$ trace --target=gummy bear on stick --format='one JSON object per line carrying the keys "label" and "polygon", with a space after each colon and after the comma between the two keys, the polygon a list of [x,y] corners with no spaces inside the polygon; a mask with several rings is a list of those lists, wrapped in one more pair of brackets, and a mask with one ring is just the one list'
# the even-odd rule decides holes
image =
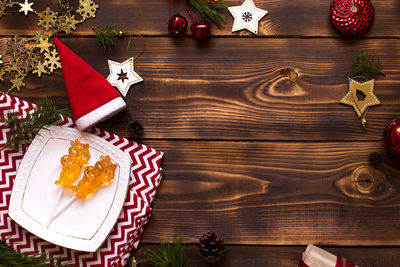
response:
{"label": "gummy bear on stick", "polygon": [[70,142],[71,145],[68,151],[69,153],[68,155],[64,155],[61,159],[61,164],[62,168],[59,179],[54,183],[66,189],[71,189],[75,181],[78,177],[83,167],[88,161],[90,159],[89,146],[90,145],[82,143],[77,139]]}
{"label": "gummy bear on stick", "polygon": [[96,162],[95,166],[89,166],[85,168],[83,177],[76,186],[73,186],[72,189],[76,194],[76,196],[82,199],[86,199],[89,196],[94,193],[102,186],[112,181],[114,177],[115,171],[117,164],[113,164],[109,156],[101,156],[99,161]]}

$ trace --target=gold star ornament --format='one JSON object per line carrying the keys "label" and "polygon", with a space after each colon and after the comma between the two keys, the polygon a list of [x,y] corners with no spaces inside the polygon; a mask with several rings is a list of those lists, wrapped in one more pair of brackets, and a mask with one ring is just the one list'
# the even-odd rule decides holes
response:
{"label": "gold star ornament", "polygon": [[364,128],[366,127],[366,119],[365,119],[368,108],[372,106],[379,105],[380,101],[379,100],[374,93],[374,84],[375,80],[374,79],[361,83],[349,77],[349,91],[340,102],[341,103],[347,105],[352,106],[356,113],[359,119],[361,117],[361,121]]}

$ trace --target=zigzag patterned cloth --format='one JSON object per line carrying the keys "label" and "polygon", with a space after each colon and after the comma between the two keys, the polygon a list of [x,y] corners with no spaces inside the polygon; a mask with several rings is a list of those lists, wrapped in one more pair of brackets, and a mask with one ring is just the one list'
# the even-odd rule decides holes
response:
{"label": "zigzag patterned cloth", "polygon": [[[25,152],[25,148],[20,153],[13,150],[4,150],[0,152],[0,235],[2,240],[6,240],[17,252],[37,252],[46,253],[51,257],[57,257],[64,262],[68,262],[76,266],[124,266],[130,254],[131,250],[137,248],[144,228],[151,214],[151,205],[162,177],[162,169],[160,165],[163,153],[148,147],[93,127],[91,133],[101,137],[130,155],[132,159],[132,166],[128,191],[124,205],[116,224],[102,245],[97,251],[92,253],[72,250],[52,244],[37,237],[16,224],[8,215],[8,207],[10,200],[11,192],[18,167]],[[5,114],[12,112],[16,112],[21,115],[33,112],[35,105],[2,93],[0,97],[0,118],[4,118]],[[1,123],[0,128],[0,147],[6,143],[9,130]],[[71,127],[76,127],[71,119],[63,116],[60,125]]]}

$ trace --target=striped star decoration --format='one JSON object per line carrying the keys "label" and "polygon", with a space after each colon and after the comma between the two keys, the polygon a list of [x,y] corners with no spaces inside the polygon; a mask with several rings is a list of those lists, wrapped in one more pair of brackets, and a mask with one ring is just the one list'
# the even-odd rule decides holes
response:
{"label": "striped star decoration", "polygon": [[[141,144],[126,139],[94,127],[90,132],[108,141],[130,155],[132,159],[131,177],[125,202],[120,215],[114,227],[100,248],[95,252],[91,253],[72,250],[45,241],[37,237],[15,223],[8,215],[8,208],[11,192],[18,167],[26,150],[23,148],[21,152],[6,149],[0,152],[0,235],[2,240],[10,244],[13,249],[19,252],[38,252],[45,253],[52,257],[59,257],[63,262],[78,266],[125,266],[131,250],[137,248],[145,226],[151,215],[151,205],[162,177],[162,170],[160,166],[163,153]],[[5,114],[12,112],[16,112],[21,115],[33,112],[35,105],[2,93],[0,97],[0,118],[4,118]],[[0,146],[5,144],[10,130],[0,123]],[[71,118],[63,117],[60,125],[71,127],[75,127]]]}

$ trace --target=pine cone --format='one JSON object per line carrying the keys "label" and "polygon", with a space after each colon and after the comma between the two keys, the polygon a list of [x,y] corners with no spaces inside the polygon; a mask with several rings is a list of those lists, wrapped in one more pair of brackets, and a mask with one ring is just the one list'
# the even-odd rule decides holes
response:
{"label": "pine cone", "polygon": [[377,152],[371,152],[369,156],[369,160],[371,164],[375,165],[379,164],[382,160],[382,156]]}
{"label": "pine cone", "polygon": [[130,123],[128,127],[128,130],[131,134],[131,138],[135,141],[141,140],[140,139],[143,134],[143,127],[141,123],[139,121],[135,120],[135,121]]}
{"label": "pine cone", "polygon": [[215,233],[213,232],[206,232],[208,233],[204,234],[202,239],[200,239],[199,251],[202,258],[206,261],[210,263],[214,263],[220,260],[224,255],[224,244],[223,240],[219,239]]}

